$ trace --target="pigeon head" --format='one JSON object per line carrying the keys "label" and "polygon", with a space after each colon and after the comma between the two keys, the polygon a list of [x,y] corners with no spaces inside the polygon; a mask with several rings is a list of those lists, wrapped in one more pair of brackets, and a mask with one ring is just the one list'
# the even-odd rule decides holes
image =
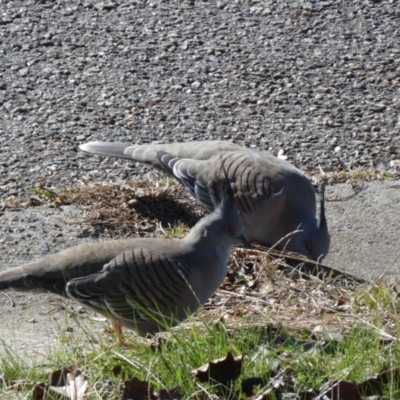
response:
{"label": "pigeon head", "polygon": [[232,188],[228,180],[218,180],[213,189],[214,193],[218,193],[219,198],[220,200],[213,212],[202,219],[192,230],[201,230],[204,237],[212,237],[214,241],[218,241],[222,245],[229,247],[236,245],[241,245],[245,247],[250,247],[250,242],[245,235],[245,231],[242,220],[236,205]]}
{"label": "pigeon head", "polygon": [[293,252],[299,253],[306,256],[311,259],[316,261],[320,261],[328,254],[330,243],[330,236],[325,215],[324,196],[322,193],[320,205],[320,217],[318,222],[317,219],[314,215],[310,215],[304,219],[302,223],[297,228],[295,232],[288,239],[284,241],[277,247]]}

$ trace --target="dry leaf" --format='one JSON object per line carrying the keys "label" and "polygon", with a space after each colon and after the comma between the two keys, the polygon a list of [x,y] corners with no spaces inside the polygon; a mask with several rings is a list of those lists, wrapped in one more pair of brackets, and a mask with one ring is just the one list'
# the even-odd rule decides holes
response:
{"label": "dry leaf", "polygon": [[45,398],[46,392],[46,385],[43,383],[39,383],[35,385],[32,394],[32,399],[35,400],[41,400]]}
{"label": "dry leaf", "polygon": [[379,395],[383,394],[382,390],[385,384],[386,386],[390,381],[398,382],[400,377],[400,368],[396,368],[384,371],[369,378],[363,381],[358,384],[358,388],[364,395],[368,396]]}
{"label": "dry leaf", "polygon": [[66,380],[63,376],[63,370],[59,370],[60,374],[58,375],[58,371],[54,371],[57,373],[54,377],[59,376],[60,381],[65,381],[65,386],[49,386],[49,389],[66,397],[72,400],[83,400],[87,391],[89,386],[89,382],[87,378],[78,370],[67,373]]}
{"label": "dry leaf", "polygon": [[243,356],[234,357],[231,352],[228,352],[227,356],[210,362],[197,369],[192,371],[193,375],[202,382],[206,382],[210,381],[213,383],[217,382],[223,385],[227,385],[227,383],[237,379],[240,374]]}
{"label": "dry leaf", "polygon": [[336,400],[361,400],[361,398],[357,387],[357,383],[348,381],[336,381],[334,382],[330,382],[323,385],[320,390],[320,396],[323,395],[325,399]]}
{"label": "dry leaf", "polygon": [[158,400],[179,400],[183,398],[178,387],[171,389],[164,389],[156,392],[155,395],[157,399]]}
{"label": "dry leaf", "polygon": [[154,391],[148,381],[142,381],[135,377],[131,379],[125,381],[122,390],[122,400],[178,400],[182,399],[182,395],[181,395],[178,387],[171,389],[165,389]]}
{"label": "dry leaf", "polygon": [[50,377],[50,385],[53,386],[65,386],[68,379],[67,376],[69,373],[73,371],[73,369],[71,368],[66,367],[53,371]]}
{"label": "dry leaf", "polygon": [[123,386],[122,393],[122,400],[157,400],[157,397],[153,393],[149,382],[145,381],[141,381],[136,377],[125,381]]}
{"label": "dry leaf", "polygon": [[250,397],[256,394],[256,388],[265,386],[265,381],[261,378],[254,377],[252,378],[248,378],[242,381],[241,388],[242,386],[242,393],[243,393],[248,397]]}

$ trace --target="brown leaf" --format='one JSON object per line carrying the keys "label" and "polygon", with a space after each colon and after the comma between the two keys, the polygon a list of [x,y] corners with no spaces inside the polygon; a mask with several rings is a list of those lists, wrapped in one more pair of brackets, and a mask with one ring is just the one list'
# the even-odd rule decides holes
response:
{"label": "brown leaf", "polygon": [[266,384],[262,378],[252,377],[254,378],[248,378],[242,381],[241,388],[242,386],[242,392],[248,397],[249,397],[253,396],[256,392],[257,387],[262,387]]}
{"label": "brown leaf", "polygon": [[319,395],[324,395],[327,399],[336,400],[361,400],[360,393],[359,395],[358,387],[357,383],[348,381],[333,381],[335,382],[330,382],[322,386],[320,390],[321,394]]}
{"label": "brown leaf", "polygon": [[120,365],[116,365],[118,366],[115,366],[112,370],[113,375],[116,376],[120,375],[122,371],[122,367]]}
{"label": "brown leaf", "polygon": [[171,389],[166,389],[155,391],[154,392],[149,382],[145,381],[142,381],[137,378],[131,378],[133,379],[126,380],[123,387],[122,400],[178,400],[183,398],[179,391],[178,387]]}
{"label": "brown leaf", "polygon": [[[83,400],[87,391],[89,386],[89,382],[87,378],[78,370],[73,371],[66,374],[66,379],[62,377],[65,370],[60,370],[60,374],[59,377],[65,380],[65,386],[50,386],[49,389],[66,397],[72,400]],[[58,372],[55,376],[55,379],[58,374]]]}
{"label": "brown leaf", "polygon": [[346,296],[342,295],[337,298],[336,306],[338,307],[343,305],[347,303],[349,303],[349,298]]}
{"label": "brown leaf", "polygon": [[359,383],[358,386],[359,390],[366,396],[381,395],[383,387],[391,381],[398,381],[400,376],[400,368],[393,368],[395,369],[383,371]]}
{"label": "brown leaf", "polygon": [[227,356],[224,358],[218,359],[210,362],[197,369],[192,371],[193,376],[194,376],[202,382],[206,382],[210,381],[214,383],[216,382],[225,385],[229,382],[234,381],[240,375],[243,356],[233,357],[232,353],[228,352]]}
{"label": "brown leaf", "polygon": [[50,385],[53,386],[65,386],[67,381],[67,377],[68,373],[72,372],[72,368],[64,367],[63,368],[53,371],[50,377]]}
{"label": "brown leaf", "polygon": [[32,399],[37,400],[41,400],[45,398],[46,390],[46,385],[43,383],[38,383],[34,386],[32,394]]}
{"label": "brown leaf", "polygon": [[157,399],[158,400],[179,400],[183,398],[182,395],[181,395],[178,387],[171,389],[164,389],[156,392],[155,395]]}
{"label": "brown leaf", "polygon": [[157,400],[157,397],[153,393],[150,383],[146,381],[142,381],[135,377],[131,379],[125,381],[123,386],[122,393],[122,400]]}

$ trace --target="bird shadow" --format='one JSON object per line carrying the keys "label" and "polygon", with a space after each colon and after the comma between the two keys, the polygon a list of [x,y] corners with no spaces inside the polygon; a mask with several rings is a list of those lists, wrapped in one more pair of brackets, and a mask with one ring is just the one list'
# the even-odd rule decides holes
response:
{"label": "bird shadow", "polygon": [[108,236],[115,238],[131,236],[147,237],[155,236],[165,229],[170,229],[178,225],[191,227],[195,225],[201,217],[205,215],[204,209],[193,200],[187,197],[178,197],[166,192],[154,194],[145,194],[128,198],[102,201],[88,209],[85,205],[85,209],[89,211],[84,220],[91,228],[84,233],[85,237],[92,236],[90,237]]}
{"label": "bird shadow", "polygon": [[340,202],[344,202],[350,200],[366,190],[367,189],[364,185],[358,186],[355,185],[351,185],[352,191],[352,193],[346,196],[340,196],[342,197],[334,196],[336,197],[326,196],[326,199],[325,197],[326,202],[330,202],[331,203],[335,202],[339,203]]}
{"label": "bird shadow", "polygon": [[132,206],[135,211],[144,218],[150,218],[159,221],[164,226],[169,226],[179,221],[189,226],[194,226],[205,213],[203,209],[197,204],[195,200],[187,199],[182,203],[181,199],[178,201],[170,195],[166,193],[155,195],[144,195],[137,198],[135,204]]}

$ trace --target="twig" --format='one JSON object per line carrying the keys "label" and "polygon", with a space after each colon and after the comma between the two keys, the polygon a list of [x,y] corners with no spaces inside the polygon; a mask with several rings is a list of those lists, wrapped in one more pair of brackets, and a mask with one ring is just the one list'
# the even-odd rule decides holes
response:
{"label": "twig", "polygon": [[10,302],[12,307],[15,307],[16,305],[12,298],[11,297],[11,296],[4,292],[0,292],[0,293],[6,297],[7,297]]}

